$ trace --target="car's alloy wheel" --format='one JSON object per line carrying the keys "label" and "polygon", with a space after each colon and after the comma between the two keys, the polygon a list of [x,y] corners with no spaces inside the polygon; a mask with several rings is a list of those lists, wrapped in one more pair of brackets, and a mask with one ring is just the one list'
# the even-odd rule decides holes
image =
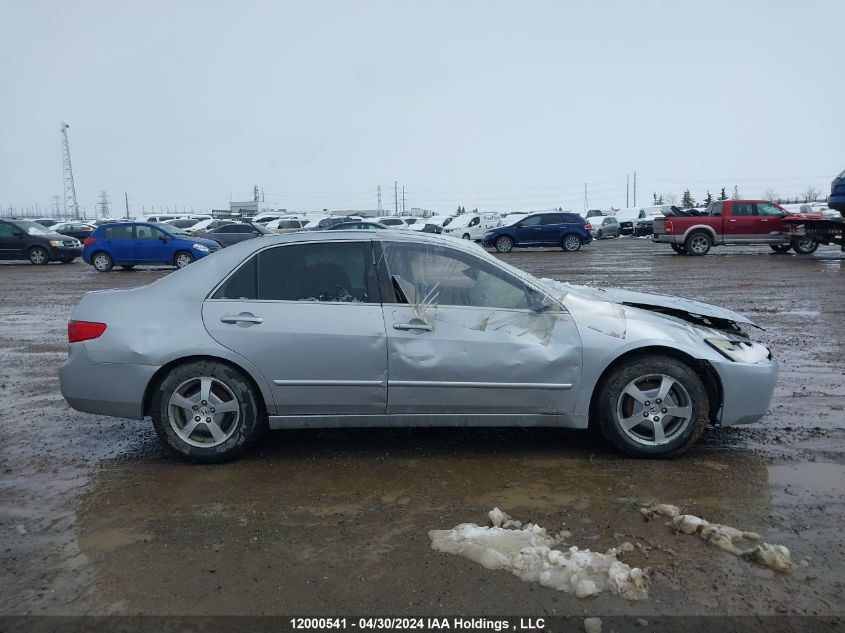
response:
{"label": "car's alloy wheel", "polygon": [[228,460],[240,453],[254,441],[266,427],[266,416],[253,383],[238,370],[227,365],[211,361],[198,361],[174,367],[162,380],[154,392],[150,411],[156,431],[162,441],[174,452],[193,461],[210,463]]}
{"label": "car's alloy wheel", "polygon": [[513,248],[513,241],[510,237],[506,236],[501,236],[496,240],[495,245],[496,250],[501,253],[505,253],[510,252]]}
{"label": "car's alloy wheel", "polygon": [[570,235],[565,236],[562,247],[564,251],[570,252],[574,252],[580,249],[582,243],[580,238],[576,235]]}
{"label": "car's alloy wheel", "polygon": [[176,267],[181,269],[190,264],[194,261],[193,256],[189,253],[185,251],[181,251],[176,254],[174,261]]}
{"label": "car's alloy wheel", "polygon": [[622,450],[630,454],[639,456],[666,457],[683,453],[697,441],[708,422],[709,403],[702,380],[688,365],[672,357],[649,355],[634,359],[616,368],[600,385],[592,422],[597,425],[608,440]]}
{"label": "car's alloy wheel", "polygon": [[95,269],[100,272],[107,272],[111,270],[113,266],[113,260],[107,253],[99,252],[94,255],[92,259],[92,263]]}
{"label": "car's alloy wheel", "polygon": [[712,239],[705,233],[699,232],[688,237],[685,243],[685,250],[692,255],[701,256],[706,255],[709,251],[712,245]]}
{"label": "car's alloy wheel", "polygon": [[35,265],[44,265],[49,263],[49,255],[45,249],[41,247],[34,247],[30,249],[28,254],[30,262]]}
{"label": "car's alloy wheel", "polygon": [[820,243],[811,237],[805,236],[803,237],[797,238],[792,241],[791,246],[797,254],[805,255],[815,253]]}

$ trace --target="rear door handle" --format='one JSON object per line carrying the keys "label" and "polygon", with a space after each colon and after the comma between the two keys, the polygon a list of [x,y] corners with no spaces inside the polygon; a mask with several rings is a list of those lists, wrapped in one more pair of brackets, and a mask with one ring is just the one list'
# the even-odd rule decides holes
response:
{"label": "rear door handle", "polygon": [[407,331],[412,330],[431,331],[435,330],[433,326],[422,322],[418,323],[414,322],[408,323],[394,323],[393,328],[397,330],[403,330]]}
{"label": "rear door handle", "polygon": [[263,322],[263,318],[254,315],[250,313],[241,313],[237,315],[225,315],[220,318],[221,322],[229,324],[247,323],[252,324],[259,324]]}

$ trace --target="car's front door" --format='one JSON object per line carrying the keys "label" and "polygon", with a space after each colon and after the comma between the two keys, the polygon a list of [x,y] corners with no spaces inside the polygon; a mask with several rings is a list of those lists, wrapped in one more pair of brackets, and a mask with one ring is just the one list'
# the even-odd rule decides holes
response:
{"label": "car's front door", "polygon": [[567,414],[573,410],[580,380],[581,340],[573,320],[563,306],[487,259],[448,246],[383,240],[382,268],[380,272],[388,346],[388,413],[405,414]]}
{"label": "car's front door", "polygon": [[541,243],[541,238],[544,228],[542,225],[542,220],[543,216],[538,214],[526,218],[517,223],[515,234],[516,239],[518,243],[528,245]]}
{"label": "car's front door", "polygon": [[770,241],[786,234],[786,229],[783,222],[784,210],[771,203],[764,203],[760,202],[756,203],[757,215],[759,222],[759,232],[761,240]]}
{"label": "car's front door", "polygon": [[139,224],[135,226],[135,239],[134,246],[135,260],[140,263],[170,263],[169,250],[167,244],[169,238],[161,231],[151,226]]}
{"label": "car's front door", "polygon": [[246,262],[204,303],[203,318],[207,331],[221,344],[246,358],[259,368],[273,388],[275,403],[267,403],[279,415],[333,414],[384,414],[386,405],[387,383],[387,356],[385,330],[370,240],[283,244],[262,250]]}
{"label": "car's front door", "polygon": [[732,202],[730,206],[730,215],[725,218],[724,225],[725,243],[745,243],[758,241],[759,237],[757,233],[761,230],[759,220],[756,214],[755,204],[751,202]]}

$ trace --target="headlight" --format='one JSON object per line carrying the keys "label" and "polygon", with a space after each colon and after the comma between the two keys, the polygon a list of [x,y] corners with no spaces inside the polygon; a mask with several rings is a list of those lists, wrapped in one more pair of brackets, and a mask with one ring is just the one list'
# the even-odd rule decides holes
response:
{"label": "headlight", "polygon": [[49,242],[51,246],[56,247],[62,246],[63,244],[61,240],[50,240]]}
{"label": "headlight", "polygon": [[191,247],[201,252],[210,252],[210,249],[206,246],[202,244],[195,243]]}
{"label": "headlight", "polygon": [[714,338],[705,338],[705,340],[708,344],[730,360],[743,363],[756,364],[765,362],[771,358],[769,350],[764,346],[758,343],[739,341],[734,341],[723,338]]}

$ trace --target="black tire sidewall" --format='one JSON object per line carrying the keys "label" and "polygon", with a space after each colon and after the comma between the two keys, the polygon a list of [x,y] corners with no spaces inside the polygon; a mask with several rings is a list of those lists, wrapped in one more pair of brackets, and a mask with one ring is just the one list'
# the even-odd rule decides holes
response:
{"label": "black tire sidewall", "polygon": [[799,249],[800,239],[796,239],[791,242],[791,247],[797,254],[802,255],[808,255],[813,253],[818,249],[819,243],[813,239],[813,246],[809,249]]}
{"label": "black tire sidewall", "polygon": [[[596,425],[608,441],[622,451],[631,456],[650,458],[663,458],[674,457],[684,453],[695,444],[708,423],[709,413],[709,403],[703,383],[694,370],[681,361],[667,356],[649,355],[634,358],[614,369],[601,383],[594,411]],[[616,410],[617,401],[623,389],[634,379],[649,374],[667,374],[681,383],[690,396],[693,413],[691,421],[680,435],[669,443],[659,446],[652,446],[638,443],[627,435],[619,426]]]}
{"label": "black tire sidewall", "polygon": [[[172,369],[155,388],[150,409],[154,427],[161,441],[175,454],[191,461],[202,463],[212,463],[228,461],[241,453],[258,438],[265,426],[265,416],[253,384],[239,371],[227,365],[211,361],[198,361],[180,365]],[[238,401],[240,409],[240,415],[237,429],[223,444],[208,448],[192,446],[182,441],[171,427],[168,416],[168,407],[170,398],[176,388],[187,379],[208,376],[219,379],[231,389]]]}

